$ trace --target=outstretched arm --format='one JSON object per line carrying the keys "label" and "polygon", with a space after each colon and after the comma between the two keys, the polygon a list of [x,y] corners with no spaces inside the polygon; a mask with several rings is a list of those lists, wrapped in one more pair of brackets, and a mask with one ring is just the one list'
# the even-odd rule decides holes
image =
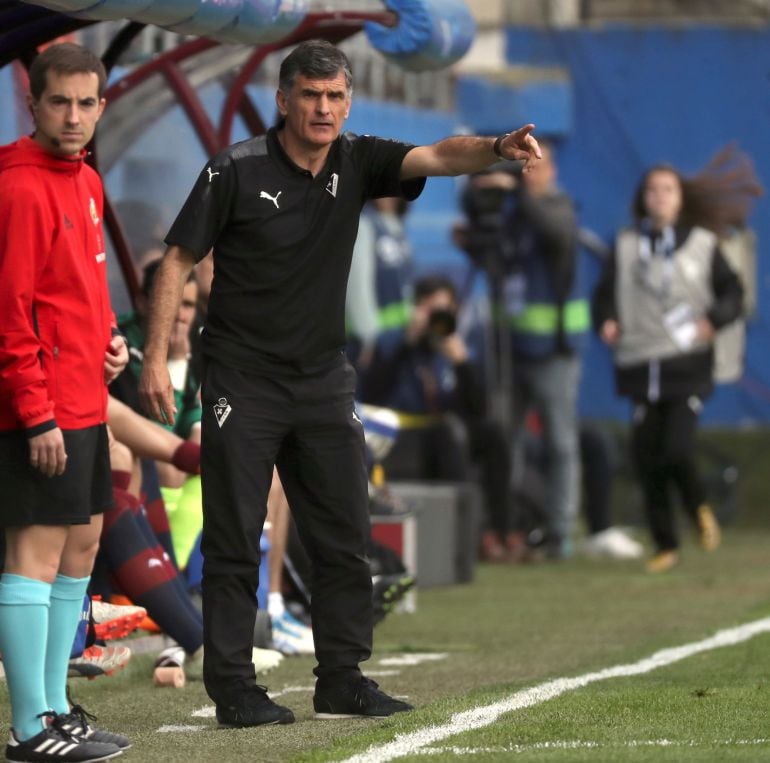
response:
{"label": "outstretched arm", "polygon": [[190,473],[199,473],[200,459],[200,445],[184,440],[172,432],[140,415],[128,406],[110,395],[108,399],[108,423],[116,440],[127,446],[136,457],[154,459],[161,462],[172,464],[178,469]]}
{"label": "outstretched arm", "polygon": [[534,129],[534,124],[528,124],[509,134],[497,138],[473,136],[456,136],[445,139],[431,145],[414,147],[404,158],[401,168],[401,179],[406,180],[417,177],[444,176],[454,176],[482,171],[501,159],[525,161],[524,171],[528,170],[541,156],[539,145],[531,134]]}
{"label": "outstretched arm", "polygon": [[128,447],[137,456],[143,458],[151,458],[162,461],[170,462],[174,452],[183,440],[176,435],[155,423],[145,418],[114,397],[108,396],[108,423],[116,439]]}

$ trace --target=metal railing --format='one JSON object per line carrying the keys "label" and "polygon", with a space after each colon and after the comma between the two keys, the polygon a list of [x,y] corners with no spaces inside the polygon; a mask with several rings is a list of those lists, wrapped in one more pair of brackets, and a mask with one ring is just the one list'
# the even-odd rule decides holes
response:
{"label": "metal railing", "polygon": [[[420,73],[408,72],[388,61],[370,45],[364,34],[359,34],[339,44],[351,60],[354,74],[356,95],[382,101],[392,101],[411,106],[446,111],[452,110],[454,102],[454,78],[452,72],[447,70]],[[129,68],[144,63],[152,57],[170,50],[191,39],[149,24],[138,36],[122,56],[119,63]],[[101,55],[121,27],[128,22],[115,21],[101,23],[79,31],[81,42]],[[385,5],[377,0],[358,0],[327,2],[316,0],[310,5],[311,11],[332,10],[336,11],[351,10],[365,11],[382,10]],[[279,65],[287,51],[282,51],[266,58],[252,80],[255,84],[276,85]]]}

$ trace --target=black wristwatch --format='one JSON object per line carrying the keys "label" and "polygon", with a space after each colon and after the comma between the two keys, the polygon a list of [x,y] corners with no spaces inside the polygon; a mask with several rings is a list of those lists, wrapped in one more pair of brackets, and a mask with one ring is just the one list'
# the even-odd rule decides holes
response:
{"label": "black wristwatch", "polygon": [[510,135],[511,133],[502,134],[497,137],[493,145],[493,151],[496,156],[502,159],[505,159],[501,151],[501,145],[502,141]]}

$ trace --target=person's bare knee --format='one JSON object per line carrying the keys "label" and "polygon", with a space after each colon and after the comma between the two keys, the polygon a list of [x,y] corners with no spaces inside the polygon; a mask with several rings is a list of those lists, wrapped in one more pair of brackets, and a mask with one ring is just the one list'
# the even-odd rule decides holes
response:
{"label": "person's bare knee", "polygon": [[79,578],[87,577],[91,574],[98,549],[102,523],[102,514],[92,515],[90,524],[70,526],[67,538],[61,558],[60,572],[68,577]]}
{"label": "person's bare knee", "polygon": [[131,472],[133,467],[134,460],[132,452],[127,446],[115,439],[110,430],[109,448],[111,469],[117,471]]}
{"label": "person's bare knee", "polygon": [[64,546],[66,542],[69,528],[65,526],[49,526],[36,525],[22,528],[10,528],[6,530],[6,550],[4,572],[46,582],[52,583],[59,569]]}

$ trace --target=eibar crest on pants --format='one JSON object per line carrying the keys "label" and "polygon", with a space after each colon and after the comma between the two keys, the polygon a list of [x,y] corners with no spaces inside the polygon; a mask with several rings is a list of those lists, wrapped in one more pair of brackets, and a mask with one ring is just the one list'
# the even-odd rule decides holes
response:
{"label": "eibar crest on pants", "polygon": [[[203,394],[206,410],[203,418],[202,455],[204,529],[201,543],[205,557],[203,591],[206,619],[203,672],[206,689],[217,704],[221,717],[223,708],[251,703],[242,699],[240,685],[254,680],[251,646],[253,641],[261,556],[258,541],[265,517],[266,503],[276,462],[301,536],[311,537],[325,568],[313,596],[313,639],[318,665],[316,676],[333,676],[345,669],[358,676],[357,664],[370,656],[372,633],[372,577],[365,544],[370,536],[367,478],[360,425],[351,418],[356,373],[343,356],[336,354],[329,366],[298,375],[292,367],[273,375],[244,372],[212,356],[207,359]],[[220,429],[212,410],[222,396],[235,410]]]}
{"label": "eibar crest on pants", "polygon": [[226,398],[223,397],[218,399],[217,403],[213,406],[216,419],[220,428],[222,427],[232,410],[231,406],[228,403]]}

